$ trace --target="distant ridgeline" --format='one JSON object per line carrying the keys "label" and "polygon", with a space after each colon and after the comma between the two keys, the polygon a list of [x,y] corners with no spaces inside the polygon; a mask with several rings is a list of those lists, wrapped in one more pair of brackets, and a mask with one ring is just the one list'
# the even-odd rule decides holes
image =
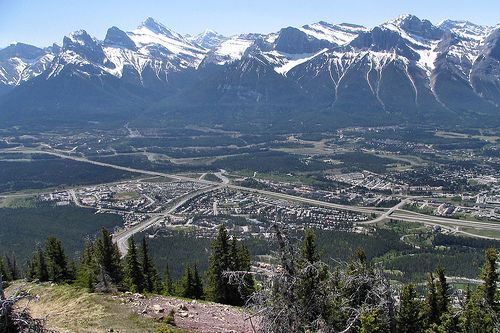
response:
{"label": "distant ridgeline", "polygon": [[404,123],[450,126],[458,125],[495,127],[500,125],[500,28],[483,26],[461,21],[445,21],[436,26],[409,14],[370,29],[357,25],[320,22],[300,27],[288,27],[269,34],[249,34],[227,37],[212,32],[193,37],[182,36],[150,18],[133,31],[125,32],[115,27],[109,29],[104,40],[97,40],[81,30],[64,37],[62,46],[54,45],[43,49],[29,45],[17,43],[0,50],[0,119],[4,125],[85,127],[90,125],[113,127],[128,122],[137,127],[182,126],[187,124],[220,125],[230,129],[291,130],[326,130],[342,126],[399,124]]}

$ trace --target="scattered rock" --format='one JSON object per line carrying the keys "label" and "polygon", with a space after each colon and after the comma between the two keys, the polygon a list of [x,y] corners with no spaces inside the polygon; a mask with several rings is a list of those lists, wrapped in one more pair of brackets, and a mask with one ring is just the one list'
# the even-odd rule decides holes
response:
{"label": "scattered rock", "polygon": [[153,304],[153,311],[157,313],[164,313],[165,309],[160,305],[159,304],[155,304],[154,306]]}
{"label": "scattered rock", "polygon": [[[249,323],[245,321],[245,313],[239,308],[220,304],[178,299],[171,297],[159,297],[145,298],[141,300],[133,296],[134,302],[128,304],[135,312],[140,314],[142,309],[144,309],[143,315],[151,318],[157,322],[176,326],[189,331],[204,333],[244,333],[254,332]],[[142,306],[137,304],[142,302]]]}

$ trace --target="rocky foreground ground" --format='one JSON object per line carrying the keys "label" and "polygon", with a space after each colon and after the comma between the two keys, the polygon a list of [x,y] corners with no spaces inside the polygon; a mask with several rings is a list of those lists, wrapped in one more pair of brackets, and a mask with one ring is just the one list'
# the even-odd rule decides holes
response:
{"label": "rocky foreground ground", "polygon": [[[17,281],[6,290],[7,297],[11,296],[20,292],[27,292],[33,296],[18,304],[19,309],[27,308],[34,318],[43,319],[46,327],[56,332],[101,333],[138,333],[149,332],[154,333],[168,322],[173,324],[171,331],[175,333],[197,332],[202,333],[253,333],[252,323],[248,319],[248,315],[243,309],[214,303],[159,296],[147,296],[139,294],[123,293],[109,294],[89,293],[83,289],[66,285],[40,284],[28,283],[24,281]],[[168,320],[173,312],[173,321]]]}
{"label": "rocky foreground ground", "polygon": [[119,297],[123,303],[128,305],[134,312],[154,319],[158,321],[164,321],[173,311],[175,326],[186,330],[203,333],[240,333],[253,332],[252,325],[255,325],[255,319],[251,322],[248,318],[249,316],[242,309],[225,305],[207,302],[185,300],[171,297],[163,297],[159,296],[152,298],[147,298],[139,294],[125,294]]}

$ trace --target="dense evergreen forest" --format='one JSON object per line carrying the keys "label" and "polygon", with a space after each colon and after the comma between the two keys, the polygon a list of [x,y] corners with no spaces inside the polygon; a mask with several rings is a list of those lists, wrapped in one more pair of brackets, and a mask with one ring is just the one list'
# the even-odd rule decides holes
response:
{"label": "dense evergreen forest", "polygon": [[10,154],[12,155],[0,154],[0,192],[16,192],[29,189],[38,189],[55,188],[63,185],[68,186],[94,184],[111,182],[123,179],[129,179],[136,176],[135,174],[128,172],[71,160],[60,158],[45,154]]}
{"label": "dense evergreen forest", "polygon": [[95,214],[95,210],[69,206],[54,206],[33,201],[23,202],[21,207],[0,208],[0,254],[10,256],[15,254],[19,264],[25,268],[27,260],[32,256],[38,244],[43,243],[48,236],[55,236],[62,241],[69,257],[75,259],[80,258],[86,238],[92,238],[99,233],[100,228],[104,227],[111,230],[115,227],[123,224],[122,218],[115,214]]}

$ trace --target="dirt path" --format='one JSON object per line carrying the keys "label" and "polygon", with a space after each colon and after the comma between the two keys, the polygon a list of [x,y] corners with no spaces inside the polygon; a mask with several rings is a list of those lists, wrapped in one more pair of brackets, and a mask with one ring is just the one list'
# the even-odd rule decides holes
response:
{"label": "dirt path", "polygon": [[248,318],[243,309],[235,307],[213,303],[185,300],[169,297],[156,297],[148,299],[144,298],[140,295],[124,295],[123,298],[136,313],[152,318],[159,319],[167,317],[171,310],[175,310],[175,323],[178,328],[186,329],[191,331],[203,333],[252,333],[253,331],[251,323],[244,319]]}

